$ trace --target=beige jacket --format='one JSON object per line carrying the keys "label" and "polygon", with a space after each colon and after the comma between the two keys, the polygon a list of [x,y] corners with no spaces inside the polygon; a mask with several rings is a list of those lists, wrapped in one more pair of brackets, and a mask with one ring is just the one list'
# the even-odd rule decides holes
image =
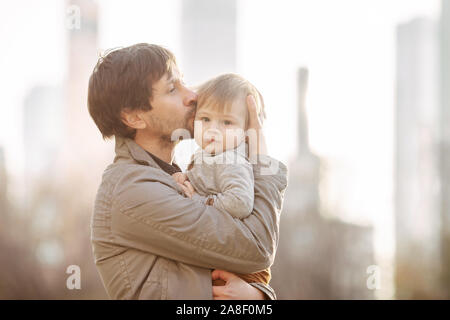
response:
{"label": "beige jacket", "polygon": [[[279,237],[279,221],[284,194],[287,184],[287,170],[285,165],[267,156],[261,156],[258,163],[254,165],[255,199],[253,213],[247,218],[240,220],[213,207],[185,197],[173,178],[161,169],[147,153],[131,139],[116,138],[116,156],[113,163],[106,168],[97,195],[91,222],[91,238],[95,262],[108,295],[114,299],[212,299],[211,269],[221,269],[238,273],[253,273],[270,267],[274,260]],[[270,287],[259,283],[253,284],[274,300],[275,294]],[[267,174],[268,161],[276,162],[279,170],[274,174]]]}

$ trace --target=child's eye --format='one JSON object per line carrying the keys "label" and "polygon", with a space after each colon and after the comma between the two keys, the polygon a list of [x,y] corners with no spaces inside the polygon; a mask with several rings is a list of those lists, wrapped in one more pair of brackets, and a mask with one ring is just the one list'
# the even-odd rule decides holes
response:
{"label": "child's eye", "polygon": [[169,92],[171,93],[175,91],[176,89],[175,85],[174,87],[170,88]]}
{"label": "child's eye", "polygon": [[207,117],[202,117],[201,120],[207,122],[209,122],[209,118]]}
{"label": "child's eye", "polygon": [[224,123],[226,125],[230,125],[233,123],[231,121],[227,120],[225,120]]}

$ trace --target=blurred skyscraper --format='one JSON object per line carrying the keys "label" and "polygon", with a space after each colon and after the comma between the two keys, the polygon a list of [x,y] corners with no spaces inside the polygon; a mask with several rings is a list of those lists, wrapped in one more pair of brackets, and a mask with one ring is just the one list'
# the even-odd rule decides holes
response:
{"label": "blurred skyscraper", "polygon": [[300,68],[298,72],[298,88],[298,96],[297,131],[298,135],[297,140],[298,142],[296,160],[290,163],[289,170],[290,175],[289,179],[290,183],[287,193],[295,196],[296,201],[286,201],[285,208],[292,212],[296,212],[295,216],[299,217],[304,214],[311,215],[317,215],[319,207],[320,159],[311,152],[309,144],[309,130],[306,111],[306,96],[308,85],[308,70],[305,68]]}
{"label": "blurred skyscraper", "polygon": [[27,193],[32,192],[34,181],[48,181],[53,175],[55,166],[60,149],[64,140],[64,111],[63,90],[61,87],[39,86],[35,86],[30,91],[25,98],[24,105],[24,137],[25,159],[25,176],[27,189]]}
{"label": "blurred skyscraper", "polygon": [[[88,122],[89,116],[87,108],[87,92],[89,77],[93,70],[99,56],[98,47],[98,11],[96,2],[89,0],[68,0],[69,7],[76,9],[72,17],[74,20],[79,19],[79,24],[68,25],[68,75],[66,84],[66,127],[69,137],[69,142],[70,148],[82,153],[86,152],[90,145],[93,135],[87,135],[86,128],[80,128],[81,124]],[[88,137],[87,142],[84,138]]]}
{"label": "blurred skyscraper", "polygon": [[319,213],[319,188],[321,172],[320,159],[312,153],[309,146],[308,127],[305,105],[308,80],[308,69],[300,68],[298,75],[298,98],[299,102],[298,115],[298,152],[294,160],[289,165],[289,179],[280,226],[280,241],[276,258],[272,269],[273,279],[271,283],[280,299],[374,299],[373,291],[367,288],[367,268],[374,264],[373,231],[371,227],[358,226],[333,219],[326,219]]}
{"label": "blurred skyscraper", "polygon": [[197,84],[221,73],[236,71],[236,33],[237,5],[236,0],[184,0],[182,3],[182,18],[181,25],[182,31],[181,35],[182,45],[183,69],[187,82],[191,84]]}
{"label": "blurred skyscraper", "polygon": [[2,221],[8,213],[7,208],[7,179],[5,163],[4,151],[2,147],[0,147],[0,221]]}
{"label": "blurred skyscraper", "polygon": [[446,298],[450,300],[450,3],[446,0],[442,0],[441,7],[442,11],[440,25],[440,59],[441,81],[440,92],[441,101],[440,118],[441,122],[440,125],[442,141],[441,144],[441,161],[440,165],[441,173],[441,188],[442,198],[441,202],[442,242],[443,274],[442,278],[446,291]]}
{"label": "blurred skyscraper", "polygon": [[83,185],[82,189],[77,192],[83,192],[86,197],[79,197],[89,202],[93,201],[103,170],[113,159],[113,144],[104,142],[99,131],[89,114],[87,104],[87,94],[89,78],[97,62],[100,52],[98,48],[98,6],[96,1],[86,0],[69,0],[67,8],[73,8],[72,13],[67,19],[73,19],[74,23],[67,25],[68,31],[68,75],[65,84],[65,117],[64,128],[66,137],[64,143],[63,154],[60,160],[60,169],[67,184]]}
{"label": "blurred skyscraper", "polygon": [[[184,0],[180,2],[182,7],[181,24],[181,53],[179,61],[185,80],[188,85],[197,85],[211,78],[223,73],[236,72],[237,18],[237,0]],[[188,166],[192,151],[198,147],[194,140],[184,140],[178,145],[176,151],[176,162],[184,169]]]}
{"label": "blurred skyscraper", "polygon": [[401,25],[397,28],[397,77],[395,179],[396,250],[396,295],[398,299],[443,298],[449,292],[443,281],[443,272],[446,267],[442,256],[443,242],[443,229],[441,209],[441,199],[445,199],[445,195],[440,193],[440,188],[446,176],[440,173],[440,110],[440,77],[439,73],[442,68],[439,58],[439,24],[435,21],[427,19],[417,19]]}
{"label": "blurred skyscraper", "polygon": [[[25,172],[27,200],[26,232],[22,240],[24,247],[37,258],[32,264],[43,270],[40,280],[50,289],[49,297],[103,297],[105,293],[99,278],[91,254],[89,223],[96,193],[104,169],[113,159],[112,144],[105,143],[88,112],[87,101],[87,93],[89,77],[98,59],[97,36],[97,2],[88,0],[67,1],[67,19],[66,23],[68,43],[67,57],[68,73],[60,88],[38,86],[33,88],[25,100],[24,138],[26,168]],[[76,264],[84,270],[85,292],[67,290],[64,285],[66,276],[64,271],[70,264]],[[33,296],[33,292],[22,295]],[[39,291],[35,288],[35,298]]]}
{"label": "blurred skyscraper", "polygon": [[32,233],[28,235],[33,241],[33,245],[29,246],[31,250],[35,249],[38,258],[53,256],[57,259],[42,259],[46,262],[57,261],[61,251],[60,244],[53,240],[53,249],[48,250],[48,240],[40,241],[46,238],[54,238],[50,236],[54,231],[60,211],[58,207],[58,199],[54,190],[58,177],[55,171],[65,138],[64,131],[64,95],[62,87],[36,86],[30,90],[24,101],[24,128],[25,168],[24,172],[25,180],[25,204],[24,208]]}

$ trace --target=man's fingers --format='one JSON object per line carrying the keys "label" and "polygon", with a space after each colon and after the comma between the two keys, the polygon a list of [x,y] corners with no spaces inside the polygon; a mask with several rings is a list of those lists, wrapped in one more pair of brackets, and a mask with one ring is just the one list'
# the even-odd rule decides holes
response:
{"label": "man's fingers", "polygon": [[222,299],[225,295],[225,286],[213,286],[212,288],[213,296],[214,298],[218,298],[222,297]]}
{"label": "man's fingers", "polygon": [[252,95],[248,95],[247,98],[247,105],[249,113],[249,128],[257,129],[262,127],[262,125],[259,117],[257,111],[257,107],[255,99]]}
{"label": "man's fingers", "polygon": [[216,270],[213,270],[211,274],[212,280],[214,280],[221,279],[220,275],[222,270],[214,269]]}
{"label": "man's fingers", "polygon": [[219,270],[217,269],[213,271],[211,275],[212,276],[212,280],[222,279],[223,280],[226,282],[227,282],[234,277],[236,277],[235,275],[229,272],[223,270]]}

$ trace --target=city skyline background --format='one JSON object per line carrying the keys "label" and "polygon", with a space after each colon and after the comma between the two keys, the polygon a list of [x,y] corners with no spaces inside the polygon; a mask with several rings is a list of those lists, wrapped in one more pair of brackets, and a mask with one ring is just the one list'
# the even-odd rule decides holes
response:
{"label": "city skyline background", "polygon": [[[237,72],[251,81],[263,94],[267,108],[266,132],[270,154],[288,164],[294,164],[300,148],[298,68],[307,69],[307,90],[303,107],[306,115],[308,148],[319,159],[323,171],[318,182],[312,183],[318,192],[317,209],[322,216],[356,226],[372,228],[374,263],[382,268],[382,286],[374,292],[374,297],[391,299],[395,296],[395,208],[396,110],[397,104],[399,27],[421,19],[437,24],[440,18],[441,1],[402,0],[390,1],[325,0],[315,1],[275,1],[271,0],[215,1],[215,6],[223,5],[223,19],[214,20],[208,12],[211,8],[200,0],[182,1],[73,1],[81,5],[81,17],[91,15],[96,27],[95,35],[80,38],[67,27],[69,3],[47,0],[45,5],[23,0],[2,2],[0,12],[0,66],[3,71],[0,75],[0,110],[5,116],[0,119],[0,140],[8,184],[6,197],[19,208],[30,206],[29,169],[43,173],[36,165],[27,164],[33,151],[33,139],[39,139],[62,150],[55,166],[68,178],[71,166],[79,166],[74,174],[85,171],[83,167],[93,150],[103,152],[93,169],[83,173],[89,181],[84,202],[88,205],[93,197],[104,167],[112,160],[111,151],[113,142],[103,142],[91,119],[76,109],[83,106],[85,97],[79,94],[86,74],[95,66],[94,56],[109,48],[144,42],[161,44],[174,52],[188,84],[194,85],[220,72]],[[54,109],[46,109],[34,114],[25,110],[46,104],[47,99],[69,106],[68,122],[58,122]],[[51,118],[52,127],[44,133],[33,128],[33,120],[48,124]],[[52,251],[48,259],[64,255],[51,241],[43,252]],[[193,147],[185,144],[178,148],[179,162],[183,162],[183,152]],[[87,139],[92,139],[82,151],[74,146]],[[420,61],[425,68],[434,63],[431,56]],[[211,30],[200,37],[203,25],[211,25]],[[65,126],[70,127],[65,135],[55,139]],[[214,39],[214,32],[226,36],[218,41]],[[425,98],[422,107],[434,102]],[[34,157],[43,157],[39,147]],[[43,88],[36,97],[36,87]],[[46,98],[39,104],[43,92]],[[45,219],[54,219],[54,213]],[[76,58],[85,55],[87,60]]]}

